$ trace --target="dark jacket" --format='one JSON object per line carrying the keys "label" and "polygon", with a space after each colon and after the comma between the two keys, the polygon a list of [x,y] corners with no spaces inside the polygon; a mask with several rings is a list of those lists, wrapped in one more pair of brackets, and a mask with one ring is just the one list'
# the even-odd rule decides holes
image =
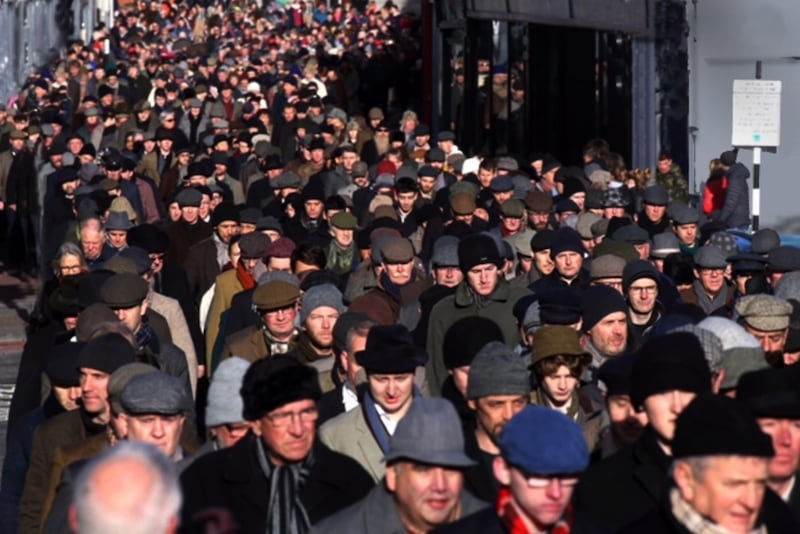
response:
{"label": "dark jacket", "polygon": [[580,524],[593,525],[596,532],[615,532],[643,516],[658,505],[666,496],[669,486],[668,468],[671,460],[658,445],[655,432],[648,426],[638,441],[596,464],[584,473],[573,495],[576,518]]}
{"label": "dark jacket", "polygon": [[[181,526],[181,532],[204,532],[203,526],[192,520],[192,516],[202,510],[212,507],[223,507],[228,509],[244,534],[249,532],[261,534],[267,531],[267,509],[270,484],[264,475],[257,457],[257,436],[249,435],[232,447],[211,453],[199,459],[183,472],[181,480],[184,496]],[[315,462],[299,494],[312,524],[352,504],[365,496],[373,486],[372,480],[354,460],[330,450],[320,442],[314,444]]]}
{"label": "dark jacket", "polygon": [[212,228],[210,224],[201,220],[191,226],[181,219],[168,225],[164,230],[170,238],[170,244],[165,256],[165,261],[177,265],[184,265],[187,258],[189,250],[191,246],[211,236],[212,232]]}
{"label": "dark jacket", "polygon": [[737,162],[729,168],[728,175],[728,185],[726,193],[724,206],[722,210],[714,220],[725,223],[729,229],[750,225],[750,219],[749,190],[747,183],[750,174],[747,168],[743,164]]}
{"label": "dark jacket", "polygon": [[467,516],[453,523],[439,527],[430,532],[432,534],[507,534],[509,531],[502,522],[493,507],[490,507]]}
{"label": "dark jacket", "polygon": [[221,270],[217,260],[217,251],[214,234],[190,247],[187,254],[187,259],[184,265],[190,289],[195,299],[195,302],[199,302],[205,292],[214,284],[216,277],[220,274]]}

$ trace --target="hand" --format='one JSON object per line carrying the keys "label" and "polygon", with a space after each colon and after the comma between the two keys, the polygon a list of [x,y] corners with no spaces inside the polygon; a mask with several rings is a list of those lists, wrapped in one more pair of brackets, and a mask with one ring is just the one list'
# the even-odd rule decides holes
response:
{"label": "hand", "polygon": [[5,203],[2,201],[0,201],[0,211],[3,211],[5,206]]}
{"label": "hand", "polygon": [[206,366],[204,365],[198,365],[197,372],[197,378],[199,379],[204,377],[205,376]]}
{"label": "hand", "polygon": [[16,212],[17,208],[17,205],[15,204],[9,204],[8,207],[10,209],[15,212]]}

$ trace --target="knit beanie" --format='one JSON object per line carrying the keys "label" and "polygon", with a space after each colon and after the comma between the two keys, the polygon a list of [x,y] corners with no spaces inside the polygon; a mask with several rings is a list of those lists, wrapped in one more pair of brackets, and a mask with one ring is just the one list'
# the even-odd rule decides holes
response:
{"label": "knit beanie", "polygon": [[236,423],[244,421],[243,412],[243,402],[240,392],[244,376],[251,363],[239,357],[233,356],[222,361],[216,369],[209,387],[205,420],[207,427],[213,427],[228,423]]}
{"label": "knit beanie", "polygon": [[560,253],[569,251],[584,255],[585,251],[580,235],[574,229],[567,227],[562,227],[554,232],[552,238],[552,243],[550,249],[550,255],[553,259]]}
{"label": "knit beanie", "polygon": [[476,353],[487,344],[494,341],[502,342],[504,339],[502,331],[496,322],[484,317],[470,316],[455,321],[447,330],[443,342],[443,356],[445,367],[449,369],[471,365]]}
{"label": "knit beanie", "polygon": [[609,286],[601,285],[588,287],[583,293],[581,303],[581,312],[583,320],[583,329],[585,333],[590,330],[607,315],[617,312],[627,313],[627,305],[622,295],[615,289]]}
{"label": "knit beanie", "polygon": [[346,309],[342,300],[342,293],[332,284],[327,283],[311,287],[308,291],[303,294],[302,301],[300,319],[301,324],[305,323],[312,311],[323,306],[327,306],[336,309],[340,314],[345,312]]}
{"label": "knit beanie", "polygon": [[632,283],[642,278],[650,278],[658,284],[659,280],[659,273],[655,266],[649,261],[639,259],[629,263],[624,267],[622,276],[623,290],[626,294]]}
{"label": "knit beanie", "polygon": [[531,390],[529,375],[525,359],[517,355],[503,343],[499,341],[492,341],[484,346],[475,356],[470,366],[466,398],[470,400],[483,397],[497,395],[528,395]]}
{"label": "knit beanie", "polygon": [[462,272],[466,273],[475,266],[488,263],[493,264],[499,267],[503,265],[496,241],[487,235],[477,234],[465,237],[458,243],[458,251],[459,267]]}

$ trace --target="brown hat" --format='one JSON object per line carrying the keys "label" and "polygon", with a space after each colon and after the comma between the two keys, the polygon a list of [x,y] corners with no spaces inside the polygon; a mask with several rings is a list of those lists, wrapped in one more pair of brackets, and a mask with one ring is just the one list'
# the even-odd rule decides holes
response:
{"label": "brown hat", "polygon": [[14,140],[15,139],[19,140],[23,140],[28,138],[28,133],[22,130],[16,129],[10,133],[10,139]]}
{"label": "brown hat", "polygon": [[512,218],[520,218],[524,217],[525,213],[525,207],[522,201],[517,199],[511,199],[502,204],[501,208],[501,212],[503,217]]}
{"label": "brown hat", "polygon": [[257,287],[252,296],[252,302],[255,308],[259,310],[265,311],[285,308],[294,304],[300,296],[299,286],[283,280],[273,280]]}
{"label": "brown hat", "polygon": [[537,190],[533,190],[528,193],[525,199],[525,205],[527,209],[533,212],[548,212],[552,211],[553,205],[553,199],[551,195]]}
{"label": "brown hat", "polygon": [[392,219],[396,221],[400,219],[394,209],[390,206],[386,205],[382,205],[375,208],[374,213],[374,219],[384,218],[388,218]]}
{"label": "brown hat", "polygon": [[450,202],[453,213],[457,215],[468,215],[473,213],[476,208],[476,203],[473,195],[465,193],[459,193],[451,196]]}
{"label": "brown hat", "polygon": [[624,269],[627,261],[618,255],[608,253],[594,258],[591,262],[590,269],[590,279],[593,280],[608,278],[622,278]]}
{"label": "brown hat", "polygon": [[548,325],[537,330],[534,342],[531,362],[531,366],[546,358],[559,355],[570,355],[583,356],[586,360],[590,356],[580,345],[578,333],[575,329],[569,326],[553,325]]}
{"label": "brown hat", "polygon": [[381,253],[384,263],[406,263],[410,261],[414,258],[414,250],[412,244],[408,239],[401,237],[395,237],[387,240],[383,245],[381,249]]}
{"label": "brown hat", "polygon": [[149,289],[149,285],[142,277],[137,274],[126,272],[113,275],[104,282],[100,291],[101,297],[106,305],[112,309],[127,309],[141,304],[147,296]]}

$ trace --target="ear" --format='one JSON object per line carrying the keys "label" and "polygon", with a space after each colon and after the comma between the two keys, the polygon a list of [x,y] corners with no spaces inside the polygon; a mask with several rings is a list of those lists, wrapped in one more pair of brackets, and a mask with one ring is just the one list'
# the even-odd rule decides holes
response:
{"label": "ear", "polygon": [[722,367],[719,372],[717,376],[712,380],[712,390],[715,395],[720,393],[721,386],[725,379],[726,373],[724,367]]}
{"label": "ear", "polygon": [[260,437],[262,434],[260,426],[257,421],[251,421],[249,422],[251,429],[251,430],[255,435]]}
{"label": "ear", "polygon": [[677,461],[674,468],[674,479],[681,496],[685,501],[690,502],[693,500],[695,491],[695,482],[694,475],[691,468],[688,463]]}
{"label": "ear", "polygon": [[698,269],[694,268],[696,269],[693,269],[693,274],[696,279],[699,279],[700,277]]}
{"label": "ear", "polygon": [[471,399],[467,401],[469,407],[472,411],[476,411],[477,409],[477,404],[475,400],[473,399]]}
{"label": "ear", "polygon": [[501,455],[495,458],[492,466],[494,475],[498,482],[503,486],[509,486],[511,481],[510,482],[511,474],[510,469],[508,465]]}
{"label": "ear", "polygon": [[349,358],[350,359],[349,353],[345,350],[340,353],[340,360],[342,368],[344,372],[348,372],[350,364]]}
{"label": "ear", "polygon": [[77,513],[77,509],[75,505],[71,505],[68,512],[68,517],[70,532],[76,533],[80,531],[79,526]]}
{"label": "ear", "polygon": [[149,307],[149,302],[147,298],[145,298],[140,307],[140,315],[144,317]]}
{"label": "ear", "polygon": [[386,471],[385,480],[387,489],[391,492],[395,492],[397,485],[396,486],[397,479],[397,466],[398,465],[394,464],[386,467]]}

